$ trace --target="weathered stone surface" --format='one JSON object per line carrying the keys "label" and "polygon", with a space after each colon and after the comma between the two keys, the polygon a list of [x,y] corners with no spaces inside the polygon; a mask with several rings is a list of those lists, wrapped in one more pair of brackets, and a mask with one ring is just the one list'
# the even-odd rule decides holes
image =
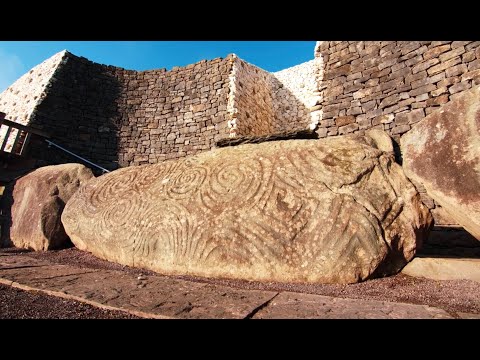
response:
{"label": "weathered stone surface", "polygon": [[376,129],[373,129],[366,131],[366,135],[365,139],[372,139],[373,141],[371,145],[377,148],[382,151],[389,153],[393,153],[394,149],[392,140],[390,136],[384,131]]}
{"label": "weathered stone surface", "polygon": [[0,283],[13,282],[26,286],[33,290],[47,290],[51,295],[62,296],[80,301],[87,302],[96,306],[106,306],[134,313],[139,312],[153,318],[245,318],[256,309],[274,297],[278,293],[270,291],[235,289],[227,286],[215,285],[157,276],[134,276],[121,271],[86,268],[81,268],[69,265],[59,265],[37,260],[31,261],[27,256],[15,256],[13,260],[6,256],[0,259]]}
{"label": "weathered stone surface", "polygon": [[457,279],[470,280],[480,282],[480,259],[466,259],[444,258],[415,257],[402,271],[404,274],[415,277],[422,277],[437,280],[459,280]]}
{"label": "weathered stone surface", "polygon": [[479,240],[480,237],[480,94],[479,86],[461,94],[459,98],[448,103],[422,120],[407,134],[401,138],[401,146],[403,153],[403,164],[406,175],[414,181],[423,185],[429,195],[437,202],[461,225]]}
{"label": "weathered stone surface", "polygon": [[68,244],[68,238],[61,222],[61,214],[66,203],[77,190],[82,185],[93,177],[91,170],[80,164],[71,164],[58,165],[42,167],[22,177],[16,181],[13,191],[13,205],[11,211],[12,224],[10,230],[10,240],[17,247],[38,250],[47,250],[61,248]]}
{"label": "weathered stone surface", "polygon": [[[224,281],[216,281],[209,283],[187,280],[164,276],[139,275],[128,272],[93,268],[87,265],[81,268],[70,265],[59,265],[39,258],[33,259],[27,256],[0,252],[0,283],[25,290],[40,291],[51,295],[91,304],[98,307],[124,311],[146,318],[281,318],[406,318],[444,318],[450,316],[444,310],[427,304],[419,305],[369,299],[354,299],[281,291],[249,290],[223,285]],[[473,313],[456,312],[457,316],[474,318],[480,315]],[[478,301],[474,293],[463,295],[475,305]]]}
{"label": "weathered stone surface", "polygon": [[448,225],[456,225],[457,223],[451,216],[448,212],[447,212],[441,207],[439,206],[431,210],[432,216],[434,217],[435,221],[435,225],[439,226]]}
{"label": "weathered stone surface", "polygon": [[164,274],[192,274],[202,276],[271,281],[350,283],[381,275],[396,273],[414,256],[417,244],[421,242],[432,218],[421,203],[417,192],[394,161],[393,156],[368,145],[364,137],[351,136],[321,140],[291,140],[223,148],[184,159],[146,166],[121,169],[93,180],[79,190],[68,203],[62,215],[62,221],[69,236],[77,247],[105,259],[128,265],[148,268]]}
{"label": "weathered stone surface", "polygon": [[254,319],[368,319],[397,319],[401,318],[416,319],[439,319],[452,318],[448,313],[441,309],[423,305],[416,305],[401,303],[393,303],[384,301],[335,298],[327,296],[285,292],[280,294],[271,301],[268,306],[263,308],[255,314]]}
{"label": "weathered stone surface", "polygon": [[475,314],[459,312],[459,313],[456,314],[462,319],[480,319],[480,314]]}

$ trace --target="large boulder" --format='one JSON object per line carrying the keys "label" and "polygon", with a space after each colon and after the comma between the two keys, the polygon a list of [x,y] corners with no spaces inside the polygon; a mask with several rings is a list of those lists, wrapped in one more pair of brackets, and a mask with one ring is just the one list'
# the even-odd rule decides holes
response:
{"label": "large boulder", "polygon": [[64,208],[65,204],[78,189],[82,185],[94,177],[90,169],[80,164],[72,163],[66,164],[42,167],[18,179],[13,187],[13,203],[11,211],[10,241],[17,247],[38,250],[47,250],[65,247],[70,242],[61,222],[61,214]]}
{"label": "large boulder", "polygon": [[368,144],[376,144],[374,139],[363,137],[343,137],[320,140],[293,140],[244,145],[219,149],[178,160],[121,169],[93,180],[79,190],[68,203],[62,216],[62,221],[69,236],[77,248],[88,251],[101,258],[127,265],[146,268],[165,274],[186,274],[202,276],[267,281],[326,283],[353,283],[372,277],[396,273],[413,257],[417,246],[425,236],[432,220],[428,210],[424,207],[414,186],[406,179],[400,166],[394,162],[393,154],[384,152]]}
{"label": "large boulder", "polygon": [[429,196],[439,203],[448,214],[474,236],[480,240],[480,85],[471,90],[464,92],[456,99],[448,103],[419,122],[406,134],[401,139],[401,145],[403,156],[403,165],[406,175],[415,182],[422,184],[425,188]]}

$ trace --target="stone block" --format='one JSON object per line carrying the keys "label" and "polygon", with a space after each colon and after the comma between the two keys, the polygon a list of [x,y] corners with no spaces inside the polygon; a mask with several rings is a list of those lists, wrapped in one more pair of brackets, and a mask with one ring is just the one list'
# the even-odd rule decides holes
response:
{"label": "stone block", "polygon": [[401,55],[405,55],[417,49],[421,46],[419,42],[417,41],[412,41],[405,44],[405,45],[401,47]]}
{"label": "stone block", "polygon": [[434,65],[438,64],[440,62],[437,58],[433,58],[419,63],[412,68],[412,73],[415,74],[421,71],[426,70]]}
{"label": "stone block", "polygon": [[430,76],[434,75],[458,64],[462,61],[461,60],[460,56],[458,56],[440,63],[428,69],[427,72]]}
{"label": "stone block", "polygon": [[427,73],[424,69],[424,71],[421,71],[415,74],[407,75],[405,78],[405,84],[409,84],[415,81],[422,79],[427,78]]}
{"label": "stone block", "polygon": [[408,124],[413,124],[418,122],[424,118],[425,117],[425,113],[423,108],[422,108],[400,113],[399,113],[395,115],[395,125],[398,126]]}
{"label": "stone block", "polygon": [[401,134],[405,133],[410,130],[410,125],[400,125],[395,127],[391,130],[391,134],[394,135]]}
{"label": "stone block", "polygon": [[450,94],[454,94],[468,89],[471,88],[471,83],[468,81],[463,81],[453,85],[449,88],[449,92]]}
{"label": "stone block", "polygon": [[447,87],[456,83],[460,82],[460,79],[457,77],[449,77],[451,78],[447,78],[437,83],[437,86],[438,88]]}
{"label": "stone block", "polygon": [[463,46],[462,46],[452,49],[452,50],[440,55],[439,58],[441,62],[444,62],[448,60],[456,57],[465,53],[465,50]]}
{"label": "stone block", "polygon": [[394,94],[392,95],[387,97],[382,100],[379,106],[380,109],[382,109],[386,107],[396,103],[400,100],[400,96],[398,94]]}
{"label": "stone block", "polygon": [[362,118],[360,116],[358,117],[356,122],[359,126],[360,131],[361,130],[364,129],[368,129],[371,127],[372,123],[372,119]]}
{"label": "stone block", "polygon": [[359,125],[355,123],[352,123],[347,125],[339,127],[338,129],[338,133],[341,135],[351,133],[355,132],[354,131],[359,129]]}
{"label": "stone block", "polygon": [[478,69],[480,69],[480,59],[478,55],[477,54],[477,59],[473,61],[468,64],[468,70],[471,71]]}
{"label": "stone block", "polygon": [[319,138],[323,138],[327,136],[328,130],[327,128],[320,128],[316,130],[317,135],[318,133]]}
{"label": "stone block", "polygon": [[427,106],[438,106],[447,103],[449,100],[449,95],[447,94],[445,94],[434,98],[428,99],[426,103]]}
{"label": "stone block", "polygon": [[424,60],[428,60],[434,58],[436,58],[441,54],[450,50],[451,49],[451,45],[449,44],[446,44],[442,45],[431,48],[424,53],[423,56]]}
{"label": "stone block", "polygon": [[415,96],[430,92],[437,89],[437,87],[436,86],[432,84],[427,84],[429,85],[422,86],[416,89],[411,90],[409,93],[410,96]]}
{"label": "stone block", "polygon": [[446,78],[460,75],[466,72],[467,72],[467,65],[463,64],[459,64],[459,65],[454,66],[445,70]]}
{"label": "stone block", "polygon": [[422,61],[423,60],[423,56],[421,55],[416,55],[416,56],[412,58],[405,61],[406,66],[410,67]]}
{"label": "stone block", "polygon": [[475,60],[475,52],[473,51],[468,51],[462,55],[462,61],[463,63],[467,63],[472,61]]}
{"label": "stone block", "polygon": [[480,69],[471,71],[468,72],[463,74],[461,78],[461,82],[473,79],[478,78],[480,77]]}
{"label": "stone block", "polygon": [[341,127],[345,125],[355,123],[355,116],[351,115],[348,116],[336,117],[335,122],[336,126]]}
{"label": "stone block", "polygon": [[395,116],[392,114],[387,114],[385,115],[381,115],[374,118],[372,122],[372,125],[384,124],[388,124],[392,122],[394,120]]}
{"label": "stone block", "polygon": [[444,87],[438,88],[438,89],[431,92],[432,96],[439,96],[441,94],[447,93],[448,89],[445,85]]}

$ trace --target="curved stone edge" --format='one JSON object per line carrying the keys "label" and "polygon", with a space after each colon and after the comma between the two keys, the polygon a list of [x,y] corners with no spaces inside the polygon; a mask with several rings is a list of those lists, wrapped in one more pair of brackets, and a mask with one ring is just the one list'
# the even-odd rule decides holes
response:
{"label": "curved stone edge", "polygon": [[480,283],[480,259],[465,259],[433,257],[431,258],[416,257],[403,268],[402,273],[414,277],[418,277],[436,280],[468,280]]}

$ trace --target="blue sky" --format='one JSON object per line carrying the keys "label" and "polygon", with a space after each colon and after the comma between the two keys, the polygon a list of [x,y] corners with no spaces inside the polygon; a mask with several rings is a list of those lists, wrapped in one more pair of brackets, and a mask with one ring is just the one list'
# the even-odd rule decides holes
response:
{"label": "blue sky", "polygon": [[0,41],[0,92],[4,90],[17,79],[32,68],[54,54],[65,49],[78,56],[82,56],[99,63],[121,67],[134,70],[144,70],[160,68],[170,69],[174,66],[184,66],[201,60],[227,56],[230,53],[235,53],[241,58],[266,70],[272,72],[281,70],[313,59],[315,41],[309,41]]}

